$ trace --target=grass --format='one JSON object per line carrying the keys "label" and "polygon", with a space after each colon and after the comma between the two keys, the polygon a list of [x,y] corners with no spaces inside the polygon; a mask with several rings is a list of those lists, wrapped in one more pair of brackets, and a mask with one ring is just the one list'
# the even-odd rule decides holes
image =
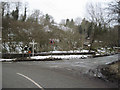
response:
{"label": "grass", "polygon": [[120,61],[118,62],[117,62],[113,64],[109,65],[110,73],[115,73],[117,78],[120,78]]}
{"label": "grass", "polygon": [[115,82],[113,81],[118,82],[120,79],[120,61],[116,61],[118,62],[114,62],[102,68],[101,72],[105,77],[106,75],[106,79],[108,79],[110,81]]}

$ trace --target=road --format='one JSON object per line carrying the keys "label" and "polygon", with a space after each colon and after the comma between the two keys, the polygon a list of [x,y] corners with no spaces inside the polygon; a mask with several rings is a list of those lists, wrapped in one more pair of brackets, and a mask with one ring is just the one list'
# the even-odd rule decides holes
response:
{"label": "road", "polygon": [[104,57],[105,60],[103,60],[103,57],[94,59],[76,59],[57,61],[40,61],[22,62],[6,62],[2,63],[2,80],[3,78],[2,84],[3,88],[42,88],[43,90],[46,88],[114,88],[118,86],[113,83],[104,81],[100,79],[93,77],[87,76],[88,72],[87,73],[88,69],[95,69],[98,65],[102,65],[106,63],[113,62],[113,58],[115,60],[117,60],[117,55],[113,55],[113,56]]}

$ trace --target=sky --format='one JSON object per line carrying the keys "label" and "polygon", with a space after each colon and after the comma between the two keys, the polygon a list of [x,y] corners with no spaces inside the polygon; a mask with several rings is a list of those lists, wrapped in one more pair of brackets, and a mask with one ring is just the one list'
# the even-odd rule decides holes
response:
{"label": "sky", "polygon": [[[72,18],[74,19],[78,17],[83,18],[86,16],[86,6],[87,4],[92,2],[93,3],[102,3],[100,4],[104,5],[114,0],[14,0],[12,1],[17,1],[28,2],[29,10],[29,11],[33,11],[34,9],[38,9],[44,13],[42,14],[47,14],[47,13],[53,17],[56,22],[60,22],[63,19],[72,19]],[[12,0],[8,0],[6,1],[10,1]]]}

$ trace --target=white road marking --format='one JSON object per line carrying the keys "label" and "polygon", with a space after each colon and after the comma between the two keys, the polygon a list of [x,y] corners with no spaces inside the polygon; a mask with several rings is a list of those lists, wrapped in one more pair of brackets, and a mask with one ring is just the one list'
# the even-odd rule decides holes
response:
{"label": "white road marking", "polygon": [[27,79],[33,83],[39,88],[41,88],[41,90],[44,90],[43,87],[40,86],[40,85],[30,78],[20,73],[15,73],[17,74],[21,76],[22,76]]}

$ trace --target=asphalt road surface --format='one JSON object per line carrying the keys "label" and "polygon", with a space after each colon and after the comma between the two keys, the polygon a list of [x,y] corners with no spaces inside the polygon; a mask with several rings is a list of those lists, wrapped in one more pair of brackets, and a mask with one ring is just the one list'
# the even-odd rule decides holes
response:
{"label": "asphalt road surface", "polygon": [[[2,88],[42,88],[43,90],[46,88],[116,88],[117,86],[116,84],[102,80],[98,78],[90,77],[82,73],[81,72],[86,72],[84,71],[88,69],[79,69],[84,67],[83,65],[86,65],[83,63],[87,63],[87,61],[90,59],[71,59],[71,60],[53,61],[43,61],[19,62],[4,62],[2,65]],[[107,58],[105,59],[112,58],[111,60],[116,59],[116,56],[112,56],[114,57],[105,57]],[[88,64],[86,67],[88,67],[89,66],[90,68],[89,63]],[[102,58],[98,58],[102,61]],[[78,67],[78,66],[82,66],[83,67]],[[98,63],[96,62],[97,63],[92,63],[94,64]],[[78,70],[83,70],[80,72],[81,71]],[[92,58],[91,60],[93,60]],[[103,64],[102,62],[101,64]],[[91,63],[90,65],[92,65]]]}

